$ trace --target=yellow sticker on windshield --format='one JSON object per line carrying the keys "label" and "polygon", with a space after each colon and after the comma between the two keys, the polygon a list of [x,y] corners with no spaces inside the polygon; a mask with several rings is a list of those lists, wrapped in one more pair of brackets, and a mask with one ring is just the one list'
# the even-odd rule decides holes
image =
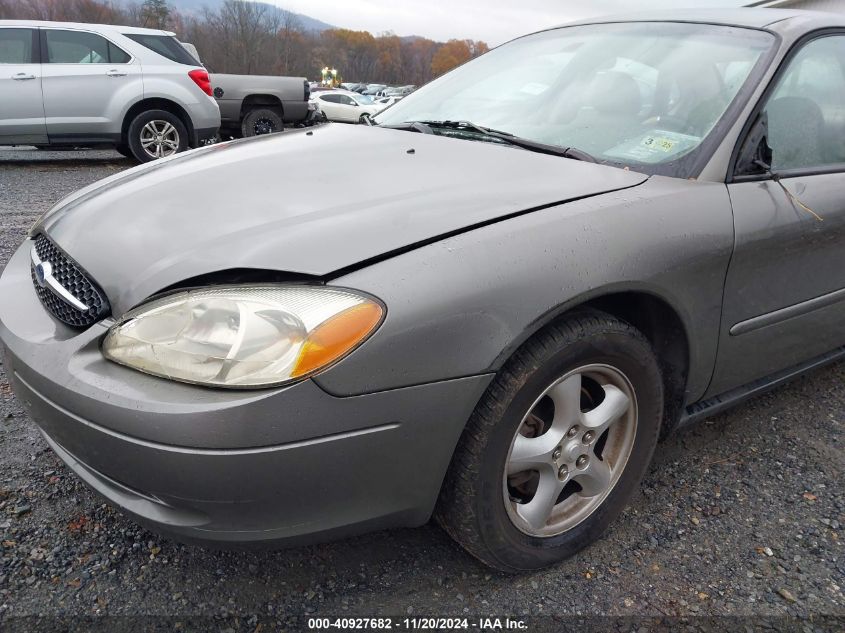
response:
{"label": "yellow sticker on windshield", "polygon": [[607,158],[625,161],[634,161],[649,164],[654,164],[676,159],[696,147],[702,139],[698,137],[670,131],[656,129],[630,139],[604,152]]}
{"label": "yellow sticker on windshield", "polygon": [[642,141],[643,146],[652,149],[662,151],[667,153],[672,151],[676,144],[676,141],[665,137],[647,136]]}

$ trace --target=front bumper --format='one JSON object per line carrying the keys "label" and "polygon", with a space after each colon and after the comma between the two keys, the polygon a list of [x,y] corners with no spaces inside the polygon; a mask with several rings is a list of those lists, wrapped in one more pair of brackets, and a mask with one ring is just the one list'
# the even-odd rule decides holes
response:
{"label": "front bumper", "polygon": [[323,122],[323,115],[321,110],[318,104],[314,102],[308,102],[308,113],[305,119],[304,124],[308,126],[314,125]]}
{"label": "front bumper", "polygon": [[16,393],[57,454],[91,487],[117,506],[153,528],[185,540],[242,542],[259,541],[299,543],[387,527],[420,525],[430,517],[447,466],[462,428],[491,377],[480,376],[351,397],[334,397],[309,380],[285,388],[257,391],[230,391],[206,389],[148,376],[104,360],[98,348],[110,322],[101,322],[80,333],[57,323],[41,306],[31,285],[27,241],[11,259],[0,281],[0,340],[5,351],[7,373]]}

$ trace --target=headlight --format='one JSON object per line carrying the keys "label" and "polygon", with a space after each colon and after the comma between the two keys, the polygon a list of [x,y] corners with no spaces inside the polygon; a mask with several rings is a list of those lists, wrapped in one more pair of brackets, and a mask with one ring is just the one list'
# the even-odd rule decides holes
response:
{"label": "headlight", "polygon": [[181,292],[153,301],[127,313],[107,334],[102,349],[106,358],[141,371],[174,380],[219,387],[253,388],[279,385],[309,376],[347,355],[376,330],[384,315],[384,308],[372,299],[349,290],[304,285],[295,286],[225,287]]}

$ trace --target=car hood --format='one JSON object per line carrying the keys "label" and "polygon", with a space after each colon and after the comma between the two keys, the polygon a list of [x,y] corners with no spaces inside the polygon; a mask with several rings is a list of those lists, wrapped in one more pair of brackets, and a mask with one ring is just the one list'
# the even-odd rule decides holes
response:
{"label": "car hood", "polygon": [[526,151],[503,145],[364,126],[333,124],[310,130],[215,145],[129,170],[86,188],[59,202],[32,231],[46,233],[102,286],[117,314],[171,285],[196,276],[231,269],[261,269],[320,276],[525,211],[638,185],[648,177],[639,173]]}

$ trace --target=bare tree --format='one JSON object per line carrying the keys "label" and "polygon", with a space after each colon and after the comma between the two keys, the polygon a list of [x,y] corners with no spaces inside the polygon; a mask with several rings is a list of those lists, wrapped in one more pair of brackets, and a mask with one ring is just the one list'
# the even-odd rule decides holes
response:
{"label": "bare tree", "polygon": [[0,0],[0,19],[11,19],[13,14],[13,10],[12,3],[8,0]]}
{"label": "bare tree", "polygon": [[297,15],[289,11],[281,11],[281,25],[278,31],[277,36],[280,41],[281,47],[281,72],[290,72],[292,64],[292,57],[297,43],[301,42],[302,36],[304,29],[301,21]]}
{"label": "bare tree", "polygon": [[[316,78],[324,65],[335,66],[346,80],[422,84],[432,78],[434,65],[439,73],[466,59],[487,51],[485,43],[468,40],[444,44],[421,38],[400,38],[389,32],[374,37],[370,32],[335,29],[318,32],[307,32],[297,15],[268,4],[238,0],[227,0],[216,10],[206,9],[199,15],[173,10],[166,0],[0,0],[0,19],[28,19],[104,23],[167,28],[176,32],[182,40],[196,45],[204,62],[212,71],[253,74],[285,74]],[[453,49],[460,48],[459,55],[450,55]]]}
{"label": "bare tree", "polygon": [[171,11],[166,0],[144,0],[140,12],[143,27],[161,29],[167,28]]}
{"label": "bare tree", "polygon": [[212,35],[217,47],[222,55],[214,55],[221,60],[216,64],[224,71],[251,74],[261,71],[267,72],[278,58],[278,48],[276,35],[282,23],[281,11],[269,5],[238,0],[226,0],[218,11],[204,10],[204,20]]}
{"label": "bare tree", "polygon": [[0,0],[0,18],[87,22],[92,23],[119,23],[124,15],[120,7],[110,1],[96,0]]}

